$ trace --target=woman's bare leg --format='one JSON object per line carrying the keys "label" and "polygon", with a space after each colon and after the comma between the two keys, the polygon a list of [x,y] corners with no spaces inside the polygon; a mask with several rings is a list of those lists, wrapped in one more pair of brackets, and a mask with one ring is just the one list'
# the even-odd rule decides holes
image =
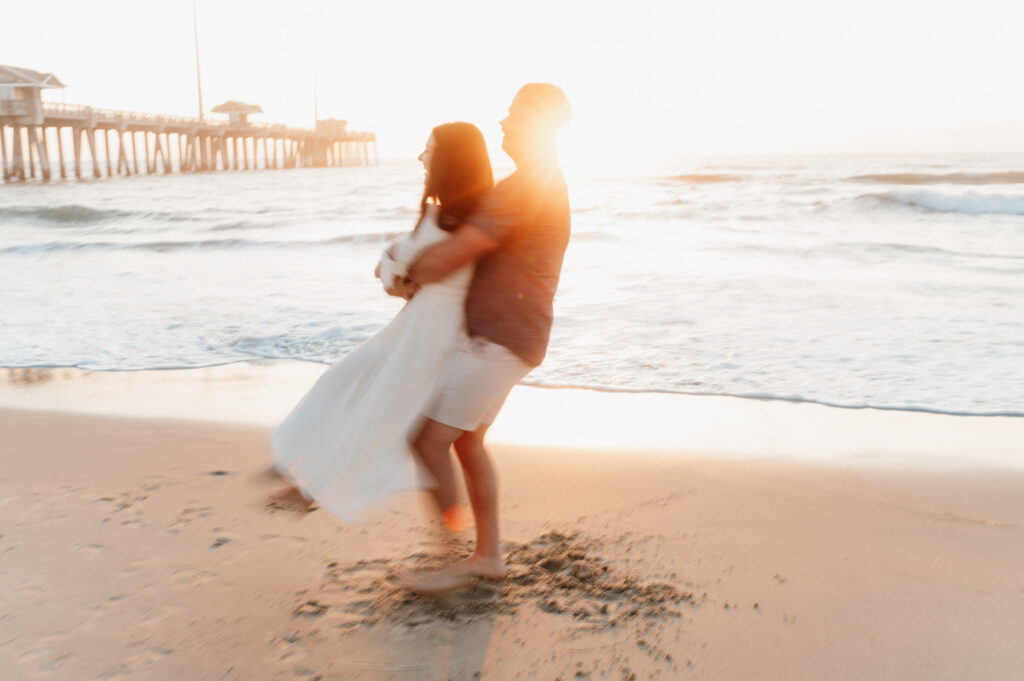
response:
{"label": "woman's bare leg", "polygon": [[427,418],[421,429],[412,442],[412,448],[418,459],[432,476],[436,485],[430,490],[436,504],[438,513],[442,520],[450,513],[450,509],[456,508],[457,490],[455,475],[450,451],[452,443],[461,435],[463,431]]}

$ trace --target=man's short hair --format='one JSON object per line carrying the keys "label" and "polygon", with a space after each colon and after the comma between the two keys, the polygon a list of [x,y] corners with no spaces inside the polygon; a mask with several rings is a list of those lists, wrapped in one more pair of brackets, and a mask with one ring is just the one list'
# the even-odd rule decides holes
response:
{"label": "man's short hair", "polygon": [[558,87],[549,83],[528,83],[519,90],[516,97],[523,105],[534,110],[538,123],[554,133],[569,123],[572,116],[571,106],[564,92]]}

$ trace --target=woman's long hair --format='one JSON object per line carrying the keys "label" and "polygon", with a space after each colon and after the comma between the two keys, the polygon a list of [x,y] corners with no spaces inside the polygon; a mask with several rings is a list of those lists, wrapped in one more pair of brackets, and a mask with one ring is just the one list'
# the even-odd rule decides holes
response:
{"label": "woman's long hair", "polygon": [[445,231],[452,231],[473,212],[482,197],[494,187],[493,175],[489,157],[483,135],[475,125],[464,122],[454,122],[440,125],[433,129],[432,134],[435,143],[421,205],[420,222],[424,216],[428,202],[432,200],[441,206],[437,224]]}

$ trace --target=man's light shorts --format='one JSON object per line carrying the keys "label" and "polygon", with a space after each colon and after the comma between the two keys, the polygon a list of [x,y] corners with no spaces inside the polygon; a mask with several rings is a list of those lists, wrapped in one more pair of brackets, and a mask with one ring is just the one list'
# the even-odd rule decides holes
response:
{"label": "man's light shorts", "polygon": [[511,390],[532,368],[515,354],[503,346],[479,337],[472,338],[464,337],[445,370],[434,398],[424,412],[424,416],[440,423],[466,431],[474,431],[482,425],[491,425]]}

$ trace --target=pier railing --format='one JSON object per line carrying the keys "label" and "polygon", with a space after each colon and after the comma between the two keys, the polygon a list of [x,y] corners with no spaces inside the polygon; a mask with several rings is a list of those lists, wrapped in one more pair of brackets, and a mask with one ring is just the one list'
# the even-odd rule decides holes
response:
{"label": "pier railing", "polygon": [[38,109],[38,103],[30,100],[19,100],[13,99],[11,100],[0,100],[0,116],[31,116],[36,114]]}
{"label": "pier railing", "polygon": [[230,127],[226,121],[216,120],[208,120],[190,117],[98,108],[75,104],[43,103],[42,108],[42,114],[47,117],[63,119],[75,119],[86,120],[91,118],[102,123],[116,123],[186,127],[223,128]]}

